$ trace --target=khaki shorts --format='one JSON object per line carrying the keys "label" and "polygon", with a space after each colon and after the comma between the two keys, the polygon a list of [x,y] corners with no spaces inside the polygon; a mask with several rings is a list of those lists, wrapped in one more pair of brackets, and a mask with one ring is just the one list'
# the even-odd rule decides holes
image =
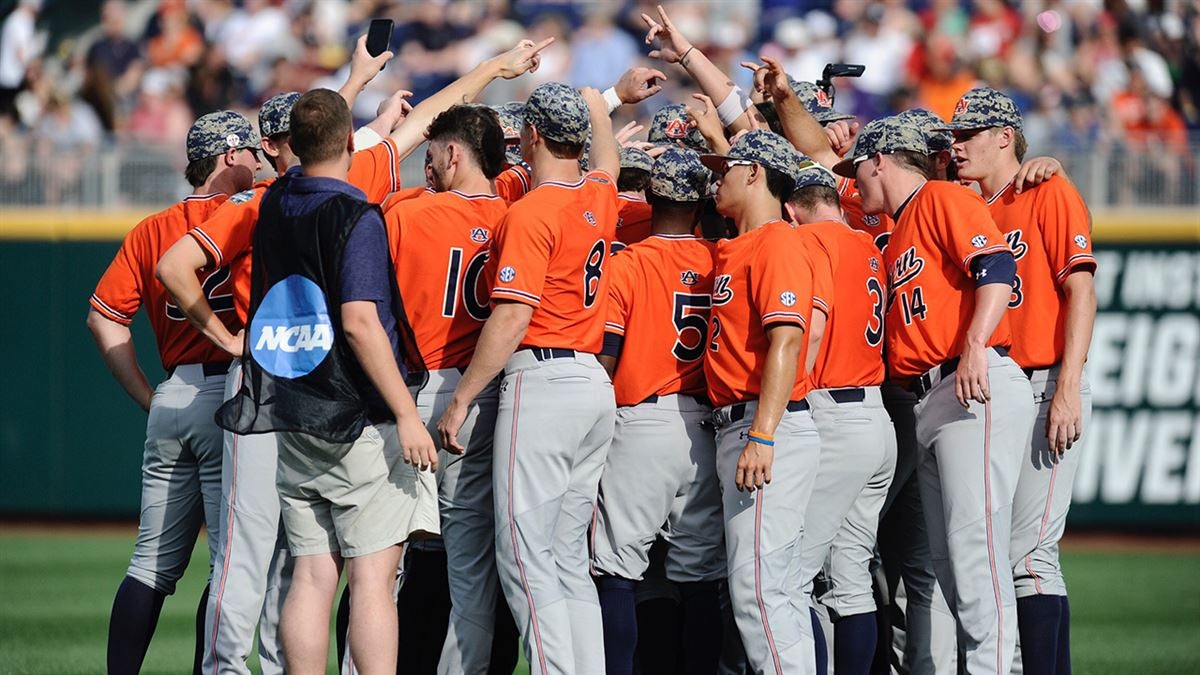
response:
{"label": "khaki shorts", "polygon": [[376,552],[407,541],[415,532],[440,533],[436,480],[432,472],[422,471],[404,463],[395,425],[389,422],[366,427],[357,441],[352,444],[331,443],[306,434],[281,433],[276,481],[280,496],[283,520],[290,550],[296,556],[335,552],[344,557],[356,557]]}

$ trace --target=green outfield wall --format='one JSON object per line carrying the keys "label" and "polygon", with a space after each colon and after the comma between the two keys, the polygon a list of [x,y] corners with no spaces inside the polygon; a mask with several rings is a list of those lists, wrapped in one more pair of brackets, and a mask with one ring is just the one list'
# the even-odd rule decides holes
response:
{"label": "green outfield wall", "polygon": [[[0,283],[10,291],[3,322],[3,385],[0,389],[0,517],[114,518],[137,515],[145,416],[108,374],[85,325],[89,293],[118,248],[120,236],[137,218],[126,214],[73,215],[0,212]],[[1174,214],[1169,224],[1145,218],[1096,218],[1099,310],[1089,367],[1096,412],[1076,482],[1072,526],[1200,531],[1200,214]],[[153,383],[164,376],[147,322],[140,314],[132,327],[143,367]]]}

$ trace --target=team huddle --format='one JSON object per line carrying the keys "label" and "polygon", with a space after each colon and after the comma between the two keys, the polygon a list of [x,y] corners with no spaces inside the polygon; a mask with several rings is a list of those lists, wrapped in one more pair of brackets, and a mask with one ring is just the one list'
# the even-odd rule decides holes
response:
{"label": "team huddle", "polygon": [[[343,672],[512,673],[519,634],[531,673],[1005,673],[1070,673],[1069,606],[1057,553],[1092,399],[1083,371],[1095,313],[1089,212],[1054,159],[1025,160],[1021,115],[1010,98],[987,87],[967,92],[949,122],[921,109],[857,126],[820,86],[792,80],[773,59],[754,64],[755,90],[742,92],[659,11],[645,18],[653,57],[682,68],[704,93],[656,113],[645,142],[633,140],[641,125],[614,130],[610,114],[659,93],[664,71],[634,67],[606,92],[543,83],[524,101],[491,108],[471,103],[491,81],[535,71],[545,45],[524,40],[412,108],[399,91],[355,132],[349,106],[392,54],[371,56],[360,39],[344,88],[276,95],[261,106],[257,127],[229,110],[200,117],[187,135],[188,178],[194,194],[134,227],[92,295],[88,324],[114,377],[148,413],[139,539],[109,620],[108,672],[139,671],[164,601],[181,578],[202,525],[207,526],[212,577],[198,609],[195,673],[244,673],[257,635],[262,672],[325,673],[331,615],[342,569],[349,582],[338,612]],[[153,389],[137,364],[128,324],[145,305],[168,378]],[[425,186],[402,188],[399,162],[426,143]],[[254,183],[262,152],[278,177]]]}

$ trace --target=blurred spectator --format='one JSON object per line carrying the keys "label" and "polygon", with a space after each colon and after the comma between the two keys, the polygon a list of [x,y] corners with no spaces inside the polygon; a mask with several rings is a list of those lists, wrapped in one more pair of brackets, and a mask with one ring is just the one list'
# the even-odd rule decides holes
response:
{"label": "blurred spectator", "polygon": [[924,56],[920,61],[917,88],[917,99],[920,106],[928,109],[943,119],[948,121],[952,116],[957,102],[961,96],[975,86],[977,77],[965,68],[950,38],[940,34],[935,34],[926,41],[923,49],[913,52]]}
{"label": "blurred spectator", "polygon": [[129,121],[128,134],[131,139],[148,145],[168,145],[184,138],[194,118],[183,96],[183,88],[179,72],[162,69],[150,69],[145,75],[142,81],[139,99]]}
{"label": "blurred spectator", "polygon": [[93,108],[105,130],[112,133],[122,127],[129,108],[124,105],[136,92],[144,69],[139,46],[127,36],[127,6],[123,0],[108,0],[101,8],[101,35],[88,50],[85,62],[86,71],[81,95]]}
{"label": "blurred spectator", "polygon": [[616,81],[632,65],[639,55],[633,39],[615,26],[614,19],[616,8],[595,3],[586,10],[584,23],[571,37],[572,45],[571,66],[569,80],[576,86],[594,87],[603,90]]}
{"label": "blurred spectator", "polygon": [[55,91],[48,101],[33,131],[33,140],[43,167],[53,167],[53,171],[44,171],[43,176],[43,198],[47,204],[61,204],[79,200],[78,192],[84,159],[89,156],[101,140],[102,129],[98,118],[88,105],[80,101],[72,101],[70,96],[60,91]]}
{"label": "blurred spectator", "polygon": [[39,56],[43,45],[39,39],[35,30],[35,21],[41,6],[41,0],[19,0],[18,4],[4,21],[0,34],[0,116],[7,116],[15,118],[15,103],[17,95],[24,86],[28,68]]}
{"label": "blurred spectator", "polygon": [[[881,4],[870,4],[863,9],[856,2],[841,2],[838,6],[844,16],[857,14],[853,29],[845,40],[843,48],[843,60],[865,65],[866,69],[862,76],[854,81],[853,85],[858,94],[854,114],[867,119],[873,119],[887,113],[886,100],[888,96],[902,80],[903,68],[912,48],[912,41],[909,35],[896,19],[885,22],[888,12]],[[847,7],[856,5],[852,10]]]}
{"label": "blurred spectator", "polygon": [[159,9],[159,33],[148,41],[146,51],[150,66],[158,68],[166,68],[178,66],[188,67],[197,62],[203,53],[203,37],[192,25],[183,0],[164,0]]}
{"label": "blurred spectator", "polygon": [[804,18],[792,17],[779,22],[775,28],[772,42],[764,46],[763,52],[779,59],[786,72],[797,80],[816,81],[822,74],[825,64],[839,61],[841,46],[837,40],[837,22],[828,14],[821,11],[811,11]]}

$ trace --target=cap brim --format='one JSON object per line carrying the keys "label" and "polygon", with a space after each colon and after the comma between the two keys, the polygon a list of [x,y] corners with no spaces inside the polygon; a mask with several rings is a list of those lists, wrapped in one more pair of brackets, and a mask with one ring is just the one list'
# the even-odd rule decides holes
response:
{"label": "cap brim", "polygon": [[815,118],[821,123],[824,124],[845,120],[854,119],[853,115],[833,111],[822,113]]}
{"label": "cap brim", "polygon": [[715,174],[719,174],[723,171],[725,162],[730,158],[726,155],[714,154],[700,154],[700,160],[703,165]]}
{"label": "cap brim", "polygon": [[856,168],[854,158],[844,158],[832,167],[832,172],[837,175],[845,178],[854,179],[856,175]]}

